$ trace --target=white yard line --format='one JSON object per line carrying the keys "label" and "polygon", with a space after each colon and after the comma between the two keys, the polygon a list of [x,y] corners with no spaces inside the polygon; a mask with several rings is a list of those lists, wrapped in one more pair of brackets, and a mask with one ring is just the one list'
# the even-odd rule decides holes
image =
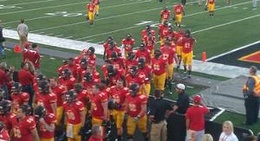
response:
{"label": "white yard line", "polygon": [[37,1],[27,2],[22,3],[10,4],[15,6],[26,5],[35,4],[48,2],[52,1],[56,1],[54,0],[45,0],[41,1]]}

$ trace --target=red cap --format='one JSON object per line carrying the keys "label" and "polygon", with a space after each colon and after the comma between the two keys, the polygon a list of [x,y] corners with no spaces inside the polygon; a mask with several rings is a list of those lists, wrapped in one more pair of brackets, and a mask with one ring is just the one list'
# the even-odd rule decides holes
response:
{"label": "red cap", "polygon": [[193,101],[196,103],[201,103],[201,101],[202,99],[200,95],[197,95],[193,97]]}

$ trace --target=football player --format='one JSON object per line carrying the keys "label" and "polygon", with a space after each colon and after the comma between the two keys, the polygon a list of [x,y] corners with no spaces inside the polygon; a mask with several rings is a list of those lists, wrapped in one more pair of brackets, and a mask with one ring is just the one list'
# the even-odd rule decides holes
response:
{"label": "football player", "polygon": [[206,0],[205,7],[207,7],[208,13],[209,11],[209,16],[214,16],[214,13],[216,0]]}
{"label": "football player", "polygon": [[159,36],[160,40],[160,45],[163,45],[164,43],[164,41],[169,29],[169,21],[164,21],[163,23],[159,24],[158,29]]}
{"label": "football player", "polygon": [[22,92],[22,85],[18,82],[14,82],[11,89],[12,106],[12,112],[16,113],[16,112],[19,107],[20,106],[24,104],[28,104],[30,97],[30,95],[26,92]]}
{"label": "football player", "polygon": [[85,112],[85,108],[82,102],[81,101],[77,101],[76,96],[77,98],[77,93],[72,90],[69,90],[65,95],[65,101],[63,104],[64,111],[66,116],[65,115],[66,132],[67,140],[70,141],[81,141],[81,135],[79,134],[83,125],[84,125],[85,121],[85,117],[86,113]]}
{"label": "football player", "polygon": [[95,4],[91,1],[90,2],[86,4],[87,16],[87,20],[88,20],[90,25],[93,25],[94,21]]}
{"label": "football player", "polygon": [[145,58],[146,62],[146,64],[150,65],[151,57],[150,52],[151,51],[147,49],[145,44],[143,43],[141,43],[137,51],[136,52],[136,59],[139,60],[141,58]]}
{"label": "football player", "polygon": [[134,83],[130,85],[129,89],[129,93],[126,98],[126,104],[127,102],[126,109],[127,114],[128,112],[127,125],[127,135],[128,141],[133,141],[133,136],[135,132],[136,128],[138,128],[141,132],[143,135],[145,141],[148,141],[147,126],[147,117],[146,113],[147,109],[147,97],[139,92],[139,85]]}
{"label": "football player", "polygon": [[175,25],[179,27],[181,27],[181,24],[183,15],[185,15],[185,13],[184,6],[181,4],[177,4],[173,6],[173,10]]}
{"label": "football player", "polygon": [[1,120],[4,125],[4,127],[8,132],[9,134],[11,130],[17,122],[17,118],[15,114],[12,112],[11,111],[11,101],[7,100],[2,100],[4,101],[0,101],[0,122]]}
{"label": "football player", "polygon": [[96,68],[96,61],[95,48],[93,47],[89,47],[87,51],[87,58],[88,66],[92,68],[94,71]]}
{"label": "football player", "polygon": [[38,87],[39,91],[36,94],[36,96],[35,101],[36,105],[41,105],[45,107],[47,112],[49,113],[53,113],[56,117],[57,111],[57,96],[53,93],[50,91],[50,85],[48,81],[46,79],[45,81],[41,81],[39,84],[39,89]]}
{"label": "football player", "polygon": [[69,90],[73,89],[74,83],[76,83],[76,79],[72,76],[71,71],[69,69],[65,69],[62,71],[62,75],[58,78],[58,83],[62,85],[66,86],[67,90]]}
{"label": "football player", "polygon": [[162,56],[162,52],[159,50],[155,50],[154,58],[152,58],[152,63],[153,81],[155,89],[158,89],[162,91],[164,90],[165,82],[167,74],[169,74],[168,69],[167,71],[168,65],[168,60],[166,59]]}
{"label": "football player", "polygon": [[110,107],[112,110],[112,112],[113,118],[116,124],[117,130],[118,140],[122,140],[123,130],[123,121],[124,121],[126,101],[125,101],[127,93],[129,93],[129,89],[123,85],[123,80],[119,80],[121,79],[117,80],[116,85],[111,87],[109,93],[110,97],[110,101],[112,101],[113,105],[114,106]]}
{"label": "football player", "polygon": [[165,22],[163,21],[168,21],[170,19],[170,15],[171,13],[167,6],[166,5],[162,11],[161,9],[160,15],[161,23]]}
{"label": "football player", "polygon": [[127,33],[126,37],[124,39],[123,38],[121,42],[122,46],[122,52],[124,52],[123,55],[124,53],[124,58],[127,58],[128,52],[132,52],[133,51],[134,43],[135,45],[135,40],[130,33]]}
{"label": "football player", "polygon": [[145,86],[144,85],[145,89],[147,96],[150,94],[151,86],[152,70],[151,66],[146,64],[145,62],[145,58],[140,58],[138,61],[138,72],[139,74],[143,74],[144,76],[143,75]]}
{"label": "football player", "polygon": [[12,129],[13,135],[13,136],[12,140],[17,141],[40,141],[38,133],[36,127],[36,123],[33,117],[31,116],[32,112],[32,108],[28,105],[22,105],[18,108],[17,113],[17,122]]}
{"label": "football player", "polygon": [[[180,42],[182,45],[183,46],[182,51],[182,59],[184,67],[184,72],[186,72],[188,70],[188,78],[192,77],[191,76],[192,67],[193,51],[194,46],[196,42],[196,40],[191,36],[191,32],[190,30],[186,30],[185,33],[184,38],[182,38]],[[184,79],[187,77],[182,78]],[[188,65],[188,69],[187,68]]]}
{"label": "football player", "polygon": [[56,116],[57,120],[56,124],[59,125],[60,125],[61,120],[63,115],[63,108],[62,106],[65,99],[65,94],[67,91],[67,90],[66,86],[59,84],[58,85],[57,78],[54,77],[49,79],[50,87],[51,91],[56,95],[57,99],[57,114]]}
{"label": "football player", "polygon": [[36,107],[35,107],[34,111],[34,115],[39,135],[41,141],[54,141],[55,130],[56,116],[52,113],[48,113],[44,107],[40,105]]}
{"label": "football player", "polygon": [[131,86],[131,84],[136,83],[134,84],[138,84],[140,88],[139,89],[141,93],[142,94],[147,95],[145,88],[145,74],[142,74],[144,73],[138,71],[138,67],[136,66],[132,66],[130,69],[129,73],[126,76],[127,87]]}
{"label": "football player", "polygon": [[4,123],[3,125],[2,121],[0,121],[0,140],[3,141],[10,141],[10,137],[8,132],[4,127]]}

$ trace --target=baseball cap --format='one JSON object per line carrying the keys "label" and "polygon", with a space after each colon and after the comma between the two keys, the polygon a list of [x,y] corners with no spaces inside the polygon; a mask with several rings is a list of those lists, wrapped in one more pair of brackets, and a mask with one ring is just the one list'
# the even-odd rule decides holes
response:
{"label": "baseball cap", "polygon": [[196,95],[193,97],[193,101],[196,103],[201,103],[202,98],[201,97],[200,95]]}
{"label": "baseball cap", "polygon": [[179,83],[176,85],[176,89],[177,88],[181,90],[185,90],[185,85],[181,83]]}

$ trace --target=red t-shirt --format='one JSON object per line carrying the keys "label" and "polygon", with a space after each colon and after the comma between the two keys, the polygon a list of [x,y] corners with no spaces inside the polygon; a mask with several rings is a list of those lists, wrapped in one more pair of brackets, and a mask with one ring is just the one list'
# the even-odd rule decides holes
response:
{"label": "red t-shirt", "polygon": [[136,117],[141,111],[141,109],[142,105],[146,105],[147,103],[147,98],[146,96],[139,93],[134,97],[133,97],[129,94],[127,94],[126,101],[127,101],[128,109],[128,115],[132,117]]}
{"label": "red t-shirt", "polygon": [[19,69],[18,76],[19,82],[20,82],[22,86],[26,86],[31,85],[32,86],[33,85],[34,77],[28,70],[22,69],[20,71]]}
{"label": "red t-shirt", "polygon": [[34,118],[30,116],[26,117],[22,119],[14,125],[13,130],[12,128],[14,136],[13,140],[16,141],[34,141],[33,137],[31,133],[31,129],[32,130],[36,128],[36,124]]}
{"label": "red t-shirt", "polygon": [[[56,131],[53,131],[51,132],[46,129],[43,123],[39,122],[40,123],[36,126],[39,126],[39,137],[45,139],[49,139],[54,137],[54,132]],[[49,125],[57,123],[56,122],[56,117],[55,115],[51,113],[47,113],[44,118],[45,122]]]}
{"label": "red t-shirt", "polygon": [[196,106],[192,106],[188,108],[186,114],[186,119],[189,119],[190,120],[189,129],[196,131],[199,131],[204,129],[205,127],[205,121],[204,116],[210,111],[206,108],[208,107]]}
{"label": "red t-shirt", "polygon": [[67,122],[74,125],[77,124],[81,123],[81,117],[80,112],[84,111],[85,109],[83,103],[80,101],[74,101],[74,102],[70,104],[65,101],[63,104],[63,107],[67,117]]}
{"label": "red t-shirt", "polygon": [[168,64],[167,60],[162,57],[157,58],[159,59],[153,58],[152,61],[152,69],[154,74],[156,75],[160,75],[166,72],[166,65]]}
{"label": "red t-shirt", "polygon": [[90,113],[92,113],[92,117],[100,119],[103,119],[104,117],[104,110],[102,104],[103,103],[108,101],[108,97],[107,93],[103,92],[99,92],[101,93],[95,94],[90,95],[91,107],[92,112]]}

